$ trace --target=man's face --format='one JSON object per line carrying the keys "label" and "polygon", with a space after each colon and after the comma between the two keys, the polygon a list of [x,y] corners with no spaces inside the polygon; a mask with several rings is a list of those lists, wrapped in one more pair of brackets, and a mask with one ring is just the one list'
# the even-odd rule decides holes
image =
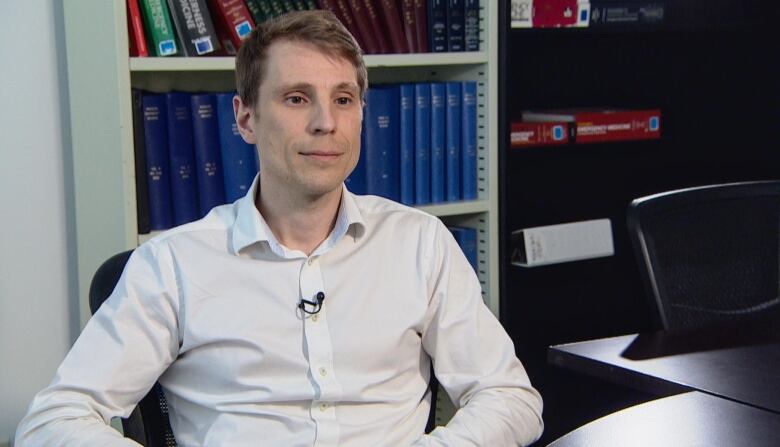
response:
{"label": "man's face", "polygon": [[328,57],[312,45],[289,41],[276,41],[268,48],[265,75],[259,88],[257,103],[254,109],[244,106],[238,97],[233,101],[238,125],[245,140],[259,148],[262,185],[298,198],[315,198],[340,189],[342,183],[355,167],[359,156],[362,113],[362,105],[354,66],[347,59]]}

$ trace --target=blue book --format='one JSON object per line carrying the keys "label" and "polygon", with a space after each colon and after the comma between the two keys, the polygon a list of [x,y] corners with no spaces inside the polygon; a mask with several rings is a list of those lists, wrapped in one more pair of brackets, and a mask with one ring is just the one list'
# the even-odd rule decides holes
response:
{"label": "blue book", "polygon": [[181,92],[166,93],[167,119],[167,127],[169,142],[171,178],[171,191],[174,225],[180,225],[197,219],[199,215],[198,208],[196,171],[193,144],[193,137],[190,94]]}
{"label": "blue book", "polygon": [[480,36],[479,23],[479,0],[464,0],[464,41],[465,51],[479,51]]}
{"label": "blue book", "polygon": [[144,134],[143,91],[136,89],[132,89],[131,93],[133,117],[134,166],[134,170],[136,178],[136,196],[137,228],[138,234],[147,234],[151,231],[149,217],[149,202],[147,178],[146,153]]}
{"label": "blue book", "polygon": [[477,238],[477,230],[473,228],[455,227],[450,227],[449,229],[463,252],[468,261],[476,272],[478,272],[478,261]]}
{"label": "blue book", "polygon": [[195,158],[196,162],[200,217],[204,216],[214,207],[225,203],[224,183],[220,147],[215,94],[192,94],[191,99]]}
{"label": "blue book", "polygon": [[464,30],[465,26],[464,7],[464,0],[448,0],[447,9],[447,47],[449,52],[462,52],[465,48],[465,35]]}
{"label": "blue book", "polygon": [[361,195],[367,194],[366,189],[366,178],[365,149],[366,145],[365,138],[365,119],[362,124],[361,139],[361,150],[357,164],[353,171],[349,174],[344,183],[348,190],[354,194]]}
{"label": "blue book", "polygon": [[462,82],[448,82],[446,85],[446,155],[445,159],[446,171],[446,201],[457,201],[461,199],[461,180],[460,176],[461,172],[460,160],[461,156],[461,137],[462,131],[461,126],[462,110],[461,112]]}
{"label": "blue book", "polygon": [[144,94],[142,100],[143,114],[144,140],[146,152],[146,179],[148,188],[149,204],[149,218],[151,230],[162,230],[173,226],[171,200],[170,177],[170,166],[166,117],[167,116],[165,96],[161,94]]}
{"label": "blue book", "polygon": [[474,81],[466,81],[462,83],[462,114],[461,163],[461,198],[464,200],[476,200],[478,195],[477,180],[477,144],[478,140],[477,135],[477,83]]}
{"label": "blue book", "polygon": [[364,115],[365,130],[364,132],[366,145],[363,149],[366,166],[366,187],[367,193],[381,196],[396,201],[400,200],[400,89],[398,85],[383,85],[369,88],[366,93],[366,103]]}
{"label": "blue book", "polygon": [[400,202],[407,205],[413,205],[415,196],[414,183],[415,134],[414,125],[415,93],[413,84],[401,84],[400,89]]}
{"label": "blue book", "polygon": [[428,26],[428,38],[429,48],[431,52],[444,52],[448,51],[447,31],[447,0],[428,0],[428,8],[427,12]]}
{"label": "blue book", "polygon": [[431,139],[431,203],[440,203],[444,202],[446,197],[445,188],[445,165],[446,143],[446,85],[443,83],[431,83],[431,121],[430,125]]}
{"label": "blue book", "polygon": [[415,204],[427,204],[431,202],[430,181],[431,165],[430,161],[431,153],[431,88],[429,83],[417,83],[415,87],[415,158],[414,166],[415,172]]}
{"label": "blue book", "polygon": [[255,146],[244,141],[238,130],[233,109],[233,99],[235,92],[216,93],[217,113],[221,156],[223,171],[225,198],[227,202],[231,203],[247,194],[258,171],[258,156]]}

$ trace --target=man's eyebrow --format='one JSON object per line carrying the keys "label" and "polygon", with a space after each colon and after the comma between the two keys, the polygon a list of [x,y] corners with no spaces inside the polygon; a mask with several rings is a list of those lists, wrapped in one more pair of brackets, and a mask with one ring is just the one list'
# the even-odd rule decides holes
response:
{"label": "man's eyebrow", "polygon": [[357,84],[353,82],[343,82],[338,84],[337,84],[335,88],[334,89],[338,91],[347,91],[356,95],[359,90],[359,88]]}
{"label": "man's eyebrow", "polygon": [[[311,92],[315,88],[312,84],[304,82],[300,82],[296,83],[284,84],[275,89],[276,93],[281,94],[288,92],[298,91],[307,93]],[[348,93],[356,94],[359,92],[359,88],[357,84],[353,82],[342,82],[333,86],[333,91],[350,92]]]}

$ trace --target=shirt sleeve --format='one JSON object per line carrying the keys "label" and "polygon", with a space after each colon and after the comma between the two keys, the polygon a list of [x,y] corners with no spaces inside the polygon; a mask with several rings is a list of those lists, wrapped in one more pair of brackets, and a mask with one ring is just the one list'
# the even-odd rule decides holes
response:
{"label": "shirt sleeve", "polygon": [[424,349],[431,356],[438,381],[459,409],[449,423],[418,439],[413,446],[508,446],[527,445],[539,439],[543,429],[541,396],[532,386],[522,364],[516,356],[513,343],[504,329],[483,302],[479,280],[449,231],[438,221],[435,233],[430,262],[433,270],[429,279],[429,289],[432,293],[422,339]]}
{"label": "shirt sleeve", "polygon": [[108,424],[113,417],[127,417],[140,399],[146,394],[160,375],[177,356],[179,345],[177,315],[177,288],[170,261],[167,250],[158,250],[148,242],[134,251],[113,293],[89,321],[58,369],[52,382],[33,399],[27,414],[20,423],[16,433],[15,445],[22,447],[50,445],[69,446],[128,446],[137,444],[131,440],[123,437]]}

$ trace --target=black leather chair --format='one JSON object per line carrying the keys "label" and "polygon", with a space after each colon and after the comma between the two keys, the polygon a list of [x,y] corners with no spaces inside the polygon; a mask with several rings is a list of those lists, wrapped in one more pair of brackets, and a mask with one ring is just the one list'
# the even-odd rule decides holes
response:
{"label": "black leather chair", "polygon": [[[153,387],[145,397],[141,400],[128,418],[121,420],[125,436],[143,445],[150,447],[173,447],[177,445],[169,421],[167,402],[163,391],[158,382]],[[103,302],[110,296],[116,285],[133,250],[129,250],[113,256],[104,262],[95,273],[92,280],[89,293],[90,309],[93,315]],[[432,403],[426,428],[426,432],[432,431],[436,425],[435,414],[437,403],[438,383],[431,367],[429,386],[432,391]]]}
{"label": "black leather chair", "polygon": [[776,318],[780,322],[779,274],[780,226],[780,180],[713,185],[672,191],[635,199],[628,207],[629,232],[646,287],[658,310],[658,323],[661,329],[686,328],[754,318]]}
{"label": "black leather chair", "polygon": [[[150,447],[173,447],[177,445],[169,422],[167,402],[162,389],[158,382],[153,387],[139,403],[128,418],[121,420],[125,436],[143,445]],[[116,285],[133,250],[129,250],[113,256],[104,262],[95,273],[92,280],[89,293],[90,309],[93,315],[103,302],[109,297]]]}

